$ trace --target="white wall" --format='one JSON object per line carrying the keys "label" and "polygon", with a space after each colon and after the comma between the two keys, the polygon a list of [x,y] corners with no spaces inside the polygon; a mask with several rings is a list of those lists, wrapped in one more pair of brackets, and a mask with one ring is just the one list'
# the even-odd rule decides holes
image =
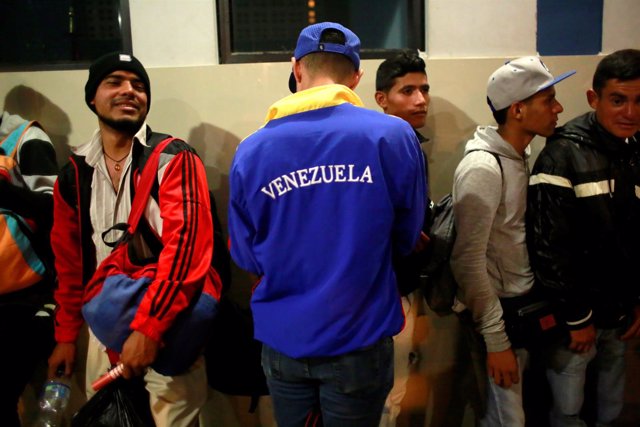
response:
{"label": "white wall", "polygon": [[506,56],[522,56],[536,54],[536,0],[484,0],[480,1],[464,0],[428,0],[428,42],[427,53],[432,57],[483,57]]}
{"label": "white wall", "polygon": [[[537,0],[426,0],[427,36],[427,52],[430,57],[439,58],[484,57],[511,57],[536,54],[536,10]],[[212,65],[218,64],[217,31],[215,0],[129,0],[134,52],[147,67],[170,67]],[[640,0],[604,0],[603,23],[603,53],[609,53],[618,49],[640,45],[640,32],[637,27],[640,14]]]}
{"label": "white wall", "polygon": [[215,0],[129,0],[130,10],[133,52],[146,67],[164,67],[210,65],[218,64],[217,47],[217,27],[215,9]]}
{"label": "white wall", "polygon": [[602,52],[607,53],[624,48],[640,48],[640,1],[636,0],[604,0],[603,25]]}

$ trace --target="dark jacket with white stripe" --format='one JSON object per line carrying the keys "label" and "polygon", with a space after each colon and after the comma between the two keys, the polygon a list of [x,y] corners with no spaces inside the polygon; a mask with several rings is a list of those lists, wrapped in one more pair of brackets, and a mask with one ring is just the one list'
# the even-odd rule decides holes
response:
{"label": "dark jacket with white stripe", "polygon": [[595,113],[591,112],[576,118],[556,130],[538,157],[532,171],[528,193],[527,230],[530,259],[538,283],[551,297],[560,302],[561,314],[570,329],[579,329],[593,323],[601,329],[622,326],[628,317],[633,306],[640,303],[640,289],[637,265],[640,259],[640,133],[626,141],[612,135],[597,123]]}

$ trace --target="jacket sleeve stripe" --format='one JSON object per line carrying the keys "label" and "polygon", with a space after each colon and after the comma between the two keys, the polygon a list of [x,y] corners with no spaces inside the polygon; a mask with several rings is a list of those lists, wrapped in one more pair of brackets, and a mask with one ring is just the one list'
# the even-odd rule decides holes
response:
{"label": "jacket sleeve stripe", "polygon": [[[183,176],[188,177],[183,182],[183,192],[185,195],[183,202],[183,213],[185,220],[184,222],[185,226],[182,232],[183,237],[186,235],[187,243],[183,247],[184,253],[180,258],[180,263],[171,274],[176,274],[176,280],[180,282],[184,281],[187,277],[192,262],[195,249],[195,241],[199,218],[199,210],[194,208],[200,204],[199,195],[197,191],[195,168],[195,155],[189,155],[183,165]],[[170,293],[168,289],[166,294],[170,294],[169,300],[160,313],[159,318],[163,317],[173,303],[180,290],[179,286],[174,286]]]}
{"label": "jacket sleeve stripe", "polygon": [[[615,186],[614,180],[604,180],[573,185],[570,180],[561,176],[539,173],[530,177],[529,185],[547,184],[565,188],[573,189],[577,198],[583,198],[595,196],[612,193]],[[636,193],[640,193],[640,189],[636,189]]]}
{"label": "jacket sleeve stripe", "polygon": [[568,188],[572,188],[573,186],[570,180],[565,177],[547,174],[540,173],[535,175],[531,175],[529,181],[529,185],[548,184]]}
{"label": "jacket sleeve stripe", "polygon": [[593,196],[610,194],[613,192],[615,183],[614,180],[607,181],[606,179],[602,181],[579,184],[574,187],[575,194],[577,198],[591,197]]}
{"label": "jacket sleeve stripe", "polygon": [[186,197],[183,201],[183,210],[185,217],[192,225],[188,231],[185,257],[178,269],[177,277],[183,281],[187,276],[188,268],[192,261],[194,249],[195,234],[198,227],[198,210],[193,208],[195,203],[199,202],[195,181],[194,164],[194,156],[189,156],[183,167],[184,175],[189,178],[183,184],[183,192],[188,195],[188,200]]}
{"label": "jacket sleeve stripe", "polygon": [[193,242],[197,228],[197,209],[193,210],[195,204],[199,202],[197,194],[193,192],[195,176],[193,169],[194,155],[185,153],[178,155],[182,158],[181,167],[182,177],[181,182],[182,202],[183,206],[182,213],[182,227],[179,233],[179,239],[174,258],[166,280],[161,281],[158,291],[152,301],[150,313],[160,318],[165,315],[179,291],[180,287],[177,282],[183,281],[186,277],[192,256],[193,247]]}

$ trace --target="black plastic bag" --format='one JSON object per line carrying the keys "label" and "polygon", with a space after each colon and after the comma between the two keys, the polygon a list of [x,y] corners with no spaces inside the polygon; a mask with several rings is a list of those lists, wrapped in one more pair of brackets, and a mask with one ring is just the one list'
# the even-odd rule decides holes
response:
{"label": "black plastic bag", "polygon": [[148,395],[140,378],[129,380],[119,378],[100,390],[75,413],[71,421],[71,427],[150,427],[155,426],[150,411]]}

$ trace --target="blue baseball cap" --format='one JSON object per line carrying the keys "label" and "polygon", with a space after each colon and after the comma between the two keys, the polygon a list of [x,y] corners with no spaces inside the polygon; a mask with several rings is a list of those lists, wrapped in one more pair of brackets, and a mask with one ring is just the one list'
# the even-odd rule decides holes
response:
{"label": "blue baseball cap", "polygon": [[[360,58],[359,54],[360,48],[360,40],[357,35],[347,28],[340,24],[331,22],[324,22],[311,25],[302,30],[299,36],[294,53],[296,61],[311,53],[324,52],[339,53],[349,58],[354,65],[355,70],[359,70],[360,66]],[[321,42],[323,32],[329,29],[340,31],[345,37],[345,43],[341,44]],[[292,71],[289,80],[289,87],[292,93],[297,91],[295,78]]]}

